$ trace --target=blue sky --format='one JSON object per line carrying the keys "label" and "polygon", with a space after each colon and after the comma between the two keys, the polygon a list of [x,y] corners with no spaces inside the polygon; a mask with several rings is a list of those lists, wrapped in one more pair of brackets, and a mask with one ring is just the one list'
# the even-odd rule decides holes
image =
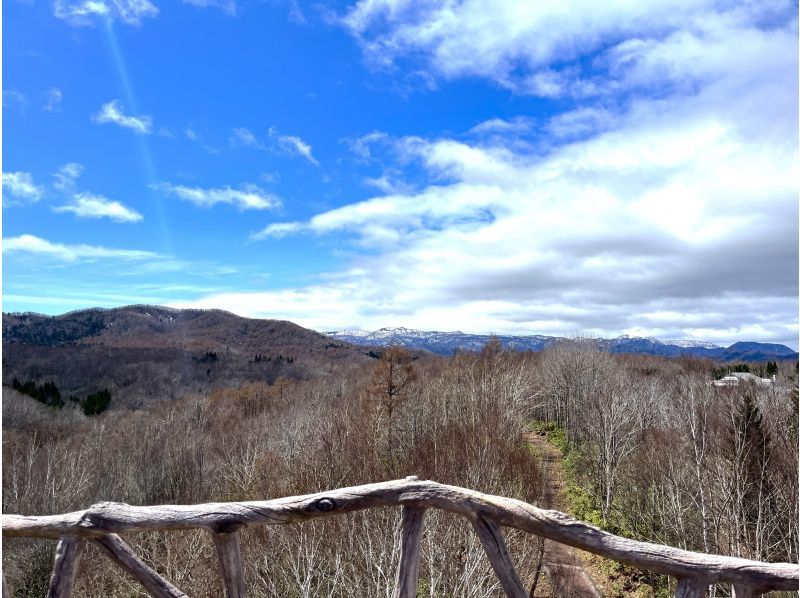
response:
{"label": "blue sky", "polygon": [[797,5],[791,1],[719,2],[704,0],[573,2],[364,0],[334,4],[232,0],[7,0],[3,7],[3,310],[55,313],[86,307],[148,303],[225,309],[247,316],[285,318],[319,330],[397,326],[474,332],[615,335],[624,334],[730,342],[759,339],[797,346],[797,157]]}

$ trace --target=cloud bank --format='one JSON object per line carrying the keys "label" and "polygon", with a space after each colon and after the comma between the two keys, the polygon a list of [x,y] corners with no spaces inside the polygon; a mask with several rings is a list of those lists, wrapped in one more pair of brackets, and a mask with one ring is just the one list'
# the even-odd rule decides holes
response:
{"label": "cloud bank", "polygon": [[349,143],[358,160],[371,164],[381,146],[387,146],[396,173],[415,166],[428,180],[417,190],[371,179],[384,193],[319,213],[305,221],[273,222],[252,236],[272,244],[290,235],[309,235],[349,245],[355,256],[346,268],[320,276],[315,283],[292,289],[214,295],[182,305],[220,306],[253,316],[284,317],[318,329],[403,325],[426,329],[464,329],[474,332],[617,335],[621,333],[710,340],[723,344],[744,339],[797,343],[798,267],[797,26],[796,7],[786,2],[735,4],[696,0],[644,3],[532,3],[503,0],[488,10],[483,2],[361,0],[339,21],[357,38],[370,65],[402,71],[423,68],[444,79],[480,77],[518,93],[565,99],[571,106],[543,121],[521,114],[515,119],[487,119],[462,134],[438,138],[392,137],[377,130]]}

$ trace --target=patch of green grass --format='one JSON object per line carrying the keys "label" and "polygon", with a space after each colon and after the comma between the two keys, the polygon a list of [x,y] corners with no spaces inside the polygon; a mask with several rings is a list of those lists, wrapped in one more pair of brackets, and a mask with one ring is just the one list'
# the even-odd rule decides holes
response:
{"label": "patch of green grass", "polygon": [[[544,433],[548,442],[560,450],[562,457],[561,461],[565,477],[564,499],[568,510],[574,517],[596,527],[624,537],[637,537],[624,518],[613,511],[604,523],[596,498],[582,482],[581,474],[586,466],[586,456],[582,451],[580,446],[571,445],[567,439],[564,429],[549,421],[534,420],[528,423],[528,429],[538,433]],[[666,598],[670,595],[668,578],[644,573],[638,569],[624,565],[616,561],[603,559],[598,565],[601,574],[610,581],[609,596],[622,598],[627,596],[655,598]]]}
{"label": "patch of green grass", "polygon": [[557,427],[555,423],[550,421],[540,420],[531,420],[527,423],[527,427],[531,430],[537,432],[549,432],[553,431]]}
{"label": "patch of green grass", "polygon": [[604,528],[601,513],[595,506],[595,502],[589,492],[584,488],[573,482],[569,482],[565,489],[565,497],[570,510],[574,517],[601,529]]}
{"label": "patch of green grass", "polygon": [[549,442],[550,442],[559,449],[564,457],[567,457],[571,451],[571,446],[567,439],[563,428],[556,427],[547,437]]}
{"label": "patch of green grass", "polygon": [[555,422],[540,420],[533,420],[528,423],[528,428],[533,431],[539,433],[544,433],[548,441],[562,452],[562,455],[566,456],[570,450],[570,447],[563,428],[559,427]]}

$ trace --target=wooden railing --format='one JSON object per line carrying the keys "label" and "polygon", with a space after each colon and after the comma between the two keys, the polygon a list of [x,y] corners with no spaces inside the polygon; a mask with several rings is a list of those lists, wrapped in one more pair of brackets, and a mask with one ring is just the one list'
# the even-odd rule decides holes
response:
{"label": "wooden railing", "polygon": [[[737,598],[758,596],[770,590],[798,590],[798,564],[768,563],[700,553],[615,536],[557,511],[547,510],[516,500],[410,477],[400,480],[339,489],[315,494],[262,501],[186,505],[137,506],[107,502],[97,504],[86,510],[51,516],[3,515],[2,526],[4,537],[34,537],[58,539],[49,592],[50,597],[70,596],[83,549],[88,542],[95,542],[118,565],[137,579],[153,597],[186,596],[141,560],[118,533],[206,528],[213,536],[227,598],[244,598],[246,585],[237,530],[247,526],[292,523],[364,509],[399,505],[403,507],[400,558],[395,581],[394,598],[416,597],[421,536],[426,508],[436,508],[468,517],[507,596],[515,598],[528,597],[510,559],[500,526],[511,527],[636,567],[672,576],[678,580],[676,596],[687,598],[704,596],[710,584],[731,584]],[[3,578],[3,595],[10,594]]]}

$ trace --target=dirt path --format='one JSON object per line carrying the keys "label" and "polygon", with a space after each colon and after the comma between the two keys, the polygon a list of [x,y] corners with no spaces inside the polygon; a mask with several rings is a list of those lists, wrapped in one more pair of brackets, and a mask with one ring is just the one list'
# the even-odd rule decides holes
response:
{"label": "dirt path", "polygon": [[[595,588],[590,578],[584,569],[581,561],[572,548],[552,541],[545,541],[542,562],[550,582],[549,588],[539,584],[535,596],[540,597],[548,596],[568,598],[600,598],[601,594]],[[565,482],[560,452],[543,437],[534,432],[524,434],[526,440],[538,455],[544,470],[545,498],[544,507],[553,508],[566,512],[563,496]]]}

